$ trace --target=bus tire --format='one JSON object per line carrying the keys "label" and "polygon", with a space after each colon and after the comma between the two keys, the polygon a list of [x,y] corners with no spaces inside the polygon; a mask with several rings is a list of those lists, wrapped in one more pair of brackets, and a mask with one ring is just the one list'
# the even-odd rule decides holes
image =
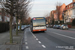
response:
{"label": "bus tire", "polygon": [[46,31],[41,31],[44,32]]}

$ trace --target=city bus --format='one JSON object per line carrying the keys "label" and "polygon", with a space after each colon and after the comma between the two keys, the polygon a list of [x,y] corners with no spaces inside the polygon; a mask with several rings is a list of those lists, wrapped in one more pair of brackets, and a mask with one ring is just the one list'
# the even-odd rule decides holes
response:
{"label": "city bus", "polygon": [[47,30],[46,27],[46,21],[45,17],[35,17],[31,19],[31,27],[30,27],[32,32],[43,31],[43,32]]}

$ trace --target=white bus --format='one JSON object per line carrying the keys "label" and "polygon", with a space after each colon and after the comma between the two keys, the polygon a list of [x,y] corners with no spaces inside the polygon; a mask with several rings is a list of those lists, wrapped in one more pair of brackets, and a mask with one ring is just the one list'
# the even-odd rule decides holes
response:
{"label": "white bus", "polygon": [[32,32],[41,31],[46,31],[47,30],[46,27],[46,21],[45,17],[35,17],[31,19],[31,30]]}

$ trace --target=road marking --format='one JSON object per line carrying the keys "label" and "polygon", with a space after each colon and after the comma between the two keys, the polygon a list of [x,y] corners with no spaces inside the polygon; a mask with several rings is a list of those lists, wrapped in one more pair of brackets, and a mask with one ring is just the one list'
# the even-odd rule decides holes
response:
{"label": "road marking", "polygon": [[29,49],[28,45],[27,47],[26,45],[26,49]]}
{"label": "road marking", "polygon": [[25,43],[27,40],[28,39],[25,39]]}
{"label": "road marking", "polygon": [[[35,39],[37,37],[31,32],[31,34],[32,34]],[[32,31],[30,30],[29,28],[29,31]]]}
{"label": "road marking", "polygon": [[55,34],[65,37],[72,39],[74,39],[75,41],[75,38],[73,37],[72,37],[65,35],[53,32]]}
{"label": "road marking", "polygon": [[33,34],[32,34],[35,39],[37,37]]}
{"label": "road marking", "polygon": [[27,37],[26,32],[25,30],[25,41],[27,41]]}
{"label": "road marking", "polygon": [[25,42],[26,45],[29,43]]}
{"label": "road marking", "polygon": [[36,37],[31,31],[31,35],[32,34],[35,39]]}
{"label": "road marking", "polygon": [[44,45],[41,46],[44,48],[46,48],[46,46]]}
{"label": "road marking", "polygon": [[42,43],[40,41],[37,42]]}
{"label": "road marking", "polygon": [[38,38],[35,39],[38,40]]}
{"label": "road marking", "polygon": [[[32,34],[34,38],[36,38],[37,41],[38,41],[38,43],[42,44],[40,43],[42,42],[37,40],[39,39],[37,38],[36,37],[32,32],[31,32],[31,34]],[[44,45],[41,46],[44,48],[46,48],[46,46]],[[30,32],[30,29],[29,30]]]}

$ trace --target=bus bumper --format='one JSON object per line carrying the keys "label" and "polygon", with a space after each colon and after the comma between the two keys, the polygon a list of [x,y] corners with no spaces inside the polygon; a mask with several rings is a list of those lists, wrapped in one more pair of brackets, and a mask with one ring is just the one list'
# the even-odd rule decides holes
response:
{"label": "bus bumper", "polygon": [[48,29],[39,29],[37,30],[33,30],[33,32],[40,31],[46,31]]}

